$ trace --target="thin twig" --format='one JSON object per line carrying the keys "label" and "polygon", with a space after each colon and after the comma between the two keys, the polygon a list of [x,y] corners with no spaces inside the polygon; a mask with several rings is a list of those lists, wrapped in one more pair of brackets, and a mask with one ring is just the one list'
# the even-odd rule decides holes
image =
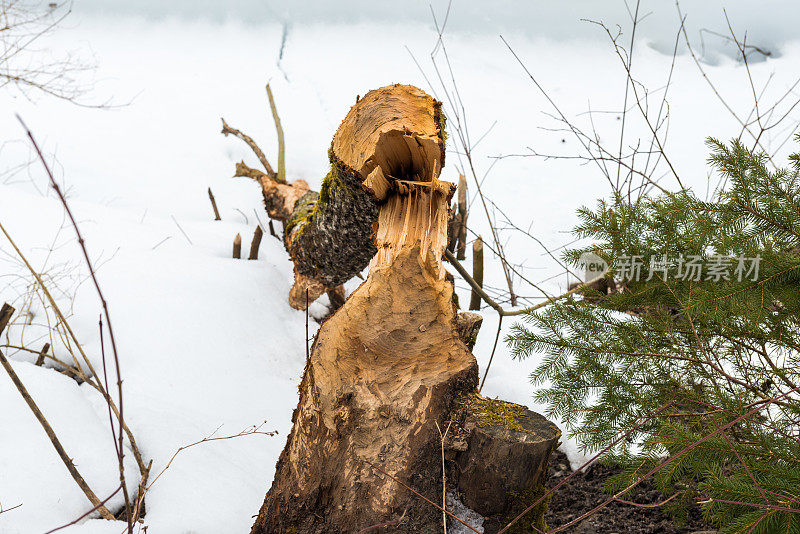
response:
{"label": "thin twig", "polygon": [[227,440],[245,436],[258,435],[274,436],[279,433],[276,431],[260,431],[261,427],[267,422],[265,421],[258,425],[254,425],[243,430],[236,434],[221,436],[215,436],[216,432],[221,428],[221,426],[214,430],[211,434],[200,440],[178,448],[167,463],[156,476],[153,480],[146,485],[144,492],[149,491],[152,487],[169,468],[180,453],[187,449],[209,442]]}
{"label": "thin twig", "polygon": [[15,509],[20,508],[23,504],[24,503],[19,503],[21,504],[18,504],[9,508],[3,508],[1,504],[0,506],[0,514],[6,513]]}
{"label": "thin twig", "polygon": [[157,248],[162,244],[171,238],[173,237],[171,236],[167,236],[151,248],[151,250],[155,250]]}
{"label": "thin twig", "polygon": [[119,485],[114,492],[110,494],[107,498],[77,518],[67,523],[55,528],[48,531],[44,534],[51,534],[58,531],[68,527],[76,524],[82,520],[93,512],[97,510],[118,493],[122,489],[122,485]]}
{"label": "thin twig", "polygon": [[378,529],[383,527],[388,526],[399,524],[404,520],[407,510],[404,510],[404,512],[400,518],[368,526],[360,530],[357,534],[364,534],[372,530]]}
{"label": "thin twig", "polygon": [[278,141],[278,171],[274,179],[279,183],[286,184],[285,161],[285,154],[284,133],[273,96],[269,83],[266,86],[266,90],[270,106],[276,129]]}
{"label": "thin twig", "polygon": [[189,243],[193,245],[193,243],[189,237],[180,225],[176,219],[173,215],[170,215],[172,219],[175,223],[176,225],[187,240]]}
{"label": "thin twig", "polygon": [[548,296],[546,301],[530,307],[516,310],[506,310],[486,293],[482,287],[478,284],[455,257],[449,251],[445,250],[444,255],[457,271],[471,287],[487,304],[498,312],[502,316],[515,316],[525,314],[539,309],[563,299],[583,289],[589,285],[588,283],[583,283],[574,287],[568,291],[560,295],[553,297]]}
{"label": "thin twig", "polygon": [[[123,407],[123,397],[122,380],[117,346],[107,302],[101,289],[83,237],[72,212],[45,159],[32,133],[18,115],[16,116],[23,127],[47,173],[52,187],[62,203],[74,230],[87,267],[102,307],[112,347],[112,351],[117,377],[117,382],[119,409],[117,416],[119,425],[119,456],[118,454],[120,480],[125,498],[125,506],[128,523],[128,530],[132,533],[131,511],[124,471],[124,463],[123,428],[124,424]],[[110,406],[110,396],[106,397]]]}
{"label": "thin twig", "polygon": [[457,516],[441,507],[412,488],[404,483],[396,477],[388,473],[376,465],[365,459],[363,461],[378,471],[396,482],[414,494],[433,506],[442,511],[456,520],[472,531],[480,534],[480,532]]}
{"label": "thin twig", "polygon": [[485,370],[484,375],[479,388],[478,392],[480,393],[488,375],[493,359],[497,346],[502,326],[503,315],[499,313],[498,320],[498,326],[496,335],[493,346],[487,366]]}
{"label": "thin twig", "polygon": [[443,514],[442,512],[443,528],[444,534],[447,534],[446,507],[446,479],[445,462],[444,441],[453,420],[450,420],[444,433],[441,432],[438,422],[435,422],[440,436],[441,448],[442,479],[442,502]]}
{"label": "thin twig", "polygon": [[221,220],[221,219],[213,193],[210,187],[208,189],[208,193],[210,201],[211,202],[215,217],[215,220]]}

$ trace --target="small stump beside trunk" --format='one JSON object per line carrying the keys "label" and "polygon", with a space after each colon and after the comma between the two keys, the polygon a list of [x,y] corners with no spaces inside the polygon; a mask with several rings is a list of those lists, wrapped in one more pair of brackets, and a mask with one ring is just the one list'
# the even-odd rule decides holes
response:
{"label": "small stump beside trunk", "polygon": [[[500,400],[485,398],[473,392],[460,402],[462,406],[453,417],[454,423],[453,433],[447,444],[446,457],[453,463],[451,472],[463,503],[471,509],[488,518],[485,532],[495,532],[542,495],[547,476],[548,462],[553,451],[558,446],[561,433],[556,426],[541,415],[531,411],[524,406]],[[531,523],[543,530],[543,519],[547,503],[537,507],[519,523],[517,532],[531,532]]]}

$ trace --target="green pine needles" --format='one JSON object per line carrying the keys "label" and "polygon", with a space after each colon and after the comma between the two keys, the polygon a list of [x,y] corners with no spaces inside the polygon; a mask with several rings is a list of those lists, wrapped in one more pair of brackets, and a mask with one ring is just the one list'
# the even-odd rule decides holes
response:
{"label": "green pine needles", "polygon": [[689,190],[635,201],[622,196],[599,202],[595,209],[580,209],[576,236],[591,239],[591,246],[567,251],[564,259],[577,266],[586,253],[596,254],[611,266],[610,271],[579,298],[566,299],[525,317],[526,325],[516,324],[507,340],[516,358],[535,356],[542,360],[532,377],[536,399],[549,405],[548,415],[560,418],[586,450],[608,450],[603,457],[626,467],[611,483],[623,499],[632,483],[651,475],[678,515],[691,500],[703,502],[705,515],[725,532],[772,533],[800,533],[800,302],[800,154],[791,155],[788,168],[770,171],[768,158],[735,141],[728,145],[712,139],[710,163],[727,183],[711,201],[702,200]]}

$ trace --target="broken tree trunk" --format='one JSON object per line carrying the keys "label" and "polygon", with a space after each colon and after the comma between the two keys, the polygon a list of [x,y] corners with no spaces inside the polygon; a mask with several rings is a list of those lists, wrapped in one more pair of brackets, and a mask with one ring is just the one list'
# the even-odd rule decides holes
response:
{"label": "broken tree trunk", "polygon": [[[394,180],[380,209],[374,243],[378,251],[371,260],[368,278],[321,327],[314,342],[300,386],[300,401],[293,415],[293,428],[277,464],[275,477],[252,530],[252,534],[303,532],[311,534],[357,532],[370,526],[383,525],[386,532],[437,532],[442,526],[442,512],[406,488],[437,502],[445,489],[471,499],[479,513],[506,514],[514,508],[514,495],[540,495],[549,456],[561,433],[551,424],[526,424],[520,411],[510,410],[503,401],[488,401],[501,406],[502,417],[492,416],[497,410],[477,401],[477,362],[462,339],[452,298],[453,288],[440,261],[447,241],[447,207],[453,192],[452,184],[431,178],[427,180]],[[462,491],[457,467],[463,463],[467,479],[480,481],[479,492]],[[442,488],[442,448],[449,459],[448,487]],[[457,441],[442,440],[439,431],[451,427]],[[490,469],[481,469],[483,455]],[[541,522],[542,508],[535,519]]]}
{"label": "broken tree trunk", "polygon": [[[331,168],[318,193],[310,191],[306,182],[279,183],[265,160],[266,173],[237,163],[236,175],[250,177],[260,182],[268,214],[284,223],[284,242],[295,266],[295,282],[289,298],[293,307],[304,308],[326,290],[337,305],[344,299],[341,284],[370,264],[367,280],[321,325],[306,363],[290,435],[277,464],[275,477],[251,531],[255,534],[302,532],[313,534],[351,532],[380,528],[382,532],[437,532],[442,528],[443,512],[434,505],[448,490],[497,523],[531,503],[542,491],[549,456],[561,434],[555,426],[520,406],[477,396],[477,363],[470,350],[482,320],[478,314],[456,314],[452,278],[441,265],[447,238],[448,206],[455,187],[437,179],[444,163],[444,120],[439,103],[414,86],[394,85],[369,92],[353,106],[334,137],[329,153]],[[537,507],[520,524],[541,524],[545,507]],[[243,134],[224,125],[229,133]]]}
{"label": "broken tree trunk", "polygon": [[[437,177],[444,163],[444,120],[440,103],[416,87],[398,84],[370,91],[353,106],[335,134],[329,151],[330,171],[324,179],[319,193],[311,191],[302,179],[288,185],[276,182],[269,173],[250,168],[243,163],[237,164],[235,175],[253,178],[261,184],[266,208],[270,216],[285,222],[284,242],[295,266],[295,282],[289,297],[290,304],[297,309],[303,309],[323,293],[344,283],[365,268],[377,251],[372,236],[378,215],[378,208],[400,181],[429,181]],[[223,132],[237,132],[224,123]]]}

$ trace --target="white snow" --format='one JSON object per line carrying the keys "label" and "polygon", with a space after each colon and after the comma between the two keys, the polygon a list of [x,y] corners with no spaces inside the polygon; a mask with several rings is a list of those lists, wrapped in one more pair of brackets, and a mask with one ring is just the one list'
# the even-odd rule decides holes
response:
{"label": "white snow", "polygon": [[[436,40],[426,5],[411,4],[412,16],[326,25],[323,15],[261,16],[246,21],[191,2],[200,13],[148,12],[165,3],[147,3],[131,13],[130,2],[108,4],[88,1],[46,45],[54,50],[90,49],[98,64],[96,98],[131,104],[111,110],[86,109],[33,94],[33,102],[6,88],[0,95],[0,140],[12,140],[0,150],[0,171],[32,156],[12,113],[20,113],[54,161],[59,181],[66,185],[109,305],[119,347],[124,381],[126,421],[158,474],[178,448],[212,434],[232,434],[266,420],[265,430],[278,429],[278,437],[257,435],[203,444],[182,452],[148,494],[146,524],[151,534],[247,532],[269,485],[287,433],[305,357],[305,314],[288,308],[287,300],[292,267],[280,242],[265,234],[258,262],[230,259],[233,237],[239,232],[248,245],[258,216],[266,222],[256,184],[230,177],[236,160],[257,164],[246,145],[220,135],[220,116],[255,138],[275,165],[276,140],[263,85],[270,79],[286,133],[288,173],[317,187],[327,170],[327,150],[332,134],[358,94],[397,81],[432,90],[404,47],[408,47],[434,82],[429,56]],[[480,178],[500,154],[523,153],[529,145],[540,152],[575,154],[580,150],[573,137],[540,128],[553,126],[551,110],[497,36],[499,30],[568,115],[587,125],[586,109],[620,109],[624,87],[623,72],[608,43],[577,21],[576,10],[525,13],[537,21],[531,28],[505,11],[485,28],[461,14],[445,37],[473,143],[497,122],[473,152]],[[96,368],[101,367],[97,319],[101,310],[60,207],[37,164],[17,176],[0,175],[0,220],[35,265],[63,290],[57,297]],[[0,505],[21,507],[0,515],[1,533],[39,533],[67,522],[90,508],[8,379],[0,373]],[[607,184],[594,168],[567,161],[509,158],[498,160],[484,182],[484,190],[519,227],[528,228],[552,250],[568,243],[577,208],[607,194]],[[35,355],[3,348],[89,482],[102,499],[119,484],[106,413],[96,393],[51,370],[30,365]],[[707,178],[705,136],[734,137],[739,130],[701,77],[689,56],[677,57],[670,95],[672,116],[668,146],[682,175],[704,192]],[[781,94],[800,74],[800,46],[783,23],[753,19],[754,31],[773,36],[778,56],[751,66],[759,87],[773,74],[765,99]],[[504,247],[513,263],[524,263],[524,275],[552,294],[563,293],[568,281],[539,245],[519,233],[503,232]],[[512,362],[502,340],[513,321],[507,319],[484,393],[533,406],[527,375],[538,361]],[[636,41],[635,72],[655,90],[664,84],[672,58],[664,53],[661,27],[677,30],[676,15],[659,10],[649,19],[657,29]],[[742,64],[723,55],[704,66],[735,108],[749,113],[750,91]],[[0,298],[21,308],[30,281],[5,240],[0,243]],[[40,346],[45,341],[40,304],[33,303],[33,326],[11,328],[0,344]],[[494,340],[497,317],[487,310],[475,351],[482,373]],[[94,519],[62,531],[71,534],[121,532],[120,525]],[[488,226],[479,203],[473,200],[469,226],[490,244]],[[487,251],[486,286],[505,286],[497,258]],[[595,117],[601,135],[614,141],[619,122],[613,114]],[[457,148],[452,130],[445,177],[456,181]],[[542,295],[517,277],[515,287],[533,303]],[[212,187],[224,220],[214,222],[206,190]],[[279,70],[276,64],[285,20],[292,22]],[[743,1],[728,11],[744,24],[749,13]],[[583,458],[571,439],[563,445],[575,465]],[[766,141],[777,144],[788,132],[772,131]],[[465,283],[458,282],[460,301],[469,302]],[[716,10],[713,28],[724,29],[724,17]],[[63,355],[63,343],[54,339],[54,353]],[[557,33],[535,28],[563,28]]]}

